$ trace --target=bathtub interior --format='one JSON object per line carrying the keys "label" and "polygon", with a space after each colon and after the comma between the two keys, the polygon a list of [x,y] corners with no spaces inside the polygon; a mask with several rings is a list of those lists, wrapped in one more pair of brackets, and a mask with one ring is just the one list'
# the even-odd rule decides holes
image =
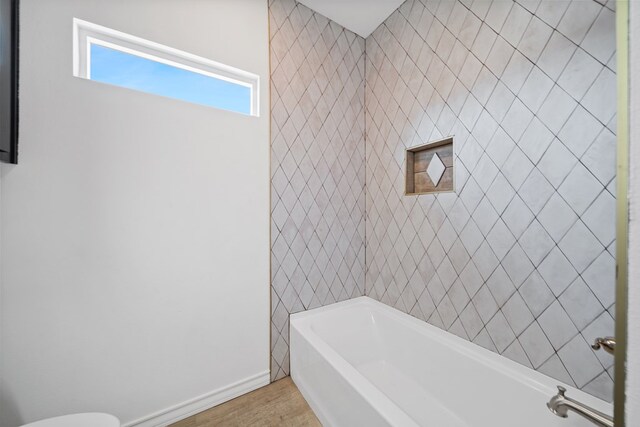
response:
{"label": "bathtub interior", "polygon": [[[509,416],[532,420],[536,419],[550,426],[580,426],[589,424],[577,419],[567,423],[549,413],[545,404],[555,392],[556,381],[536,372],[531,371],[507,359],[475,346],[453,335],[423,324],[365,297],[332,310],[323,309],[315,316],[309,317],[308,328],[313,333],[419,425],[444,425],[454,427],[481,425],[503,425],[496,422],[496,410]],[[611,412],[610,405],[574,389],[573,395],[605,412]],[[505,412],[505,401],[509,402]]]}

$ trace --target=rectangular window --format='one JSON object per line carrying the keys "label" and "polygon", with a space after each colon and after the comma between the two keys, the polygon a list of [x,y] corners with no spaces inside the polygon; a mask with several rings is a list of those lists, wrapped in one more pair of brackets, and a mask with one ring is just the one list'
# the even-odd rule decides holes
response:
{"label": "rectangular window", "polygon": [[175,49],[80,20],[74,19],[74,76],[144,92],[258,117],[258,102],[259,76]]}

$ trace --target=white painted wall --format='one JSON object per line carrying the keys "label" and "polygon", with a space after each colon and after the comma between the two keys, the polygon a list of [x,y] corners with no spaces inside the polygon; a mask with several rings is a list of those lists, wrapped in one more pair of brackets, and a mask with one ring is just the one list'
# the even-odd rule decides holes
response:
{"label": "white painted wall", "polygon": [[630,151],[630,185],[629,264],[628,331],[627,373],[626,396],[626,425],[631,427],[640,425],[640,3],[634,1],[629,3],[630,7]]}
{"label": "white painted wall", "polygon": [[404,3],[404,0],[350,0],[346,1],[342,0],[299,0],[300,3],[310,8],[364,38],[366,38],[378,27],[399,7]]}
{"label": "white painted wall", "polygon": [[[55,0],[22,0],[20,165],[2,167],[1,241],[2,261],[1,337],[2,341],[0,425],[7,426],[76,411],[108,411],[128,422],[249,378],[269,379],[269,207],[268,27],[267,0]],[[261,76],[261,118],[253,118],[109,86],[72,77],[72,17],[84,19],[250,71]]]}

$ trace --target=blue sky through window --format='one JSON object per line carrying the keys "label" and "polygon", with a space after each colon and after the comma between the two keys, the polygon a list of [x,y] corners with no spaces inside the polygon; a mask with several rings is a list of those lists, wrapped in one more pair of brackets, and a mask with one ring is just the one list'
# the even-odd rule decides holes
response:
{"label": "blue sky through window", "polygon": [[111,84],[145,92],[245,114],[251,114],[251,88],[186,70],[92,43],[91,50],[91,80]]}

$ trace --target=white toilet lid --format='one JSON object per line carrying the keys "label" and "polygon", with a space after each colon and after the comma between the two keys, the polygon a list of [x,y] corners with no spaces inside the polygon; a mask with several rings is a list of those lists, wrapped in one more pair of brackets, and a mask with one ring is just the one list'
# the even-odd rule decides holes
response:
{"label": "white toilet lid", "polygon": [[102,413],[82,413],[51,418],[39,421],[22,426],[23,427],[121,427],[120,421],[115,416]]}

